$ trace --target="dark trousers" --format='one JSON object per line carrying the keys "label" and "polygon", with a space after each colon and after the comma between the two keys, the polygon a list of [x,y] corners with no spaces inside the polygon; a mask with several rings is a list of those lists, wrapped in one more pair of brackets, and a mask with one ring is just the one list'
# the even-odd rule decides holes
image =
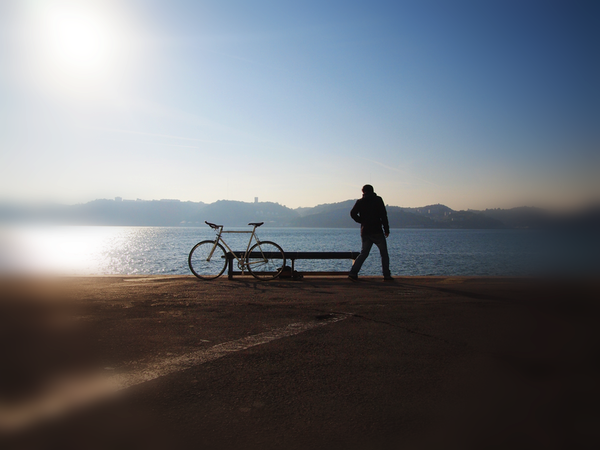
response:
{"label": "dark trousers", "polygon": [[362,242],[362,248],[350,271],[350,275],[357,275],[361,268],[364,262],[368,256],[374,243],[378,247],[381,257],[383,276],[390,276],[389,259],[386,238],[383,234],[369,234],[361,236]]}

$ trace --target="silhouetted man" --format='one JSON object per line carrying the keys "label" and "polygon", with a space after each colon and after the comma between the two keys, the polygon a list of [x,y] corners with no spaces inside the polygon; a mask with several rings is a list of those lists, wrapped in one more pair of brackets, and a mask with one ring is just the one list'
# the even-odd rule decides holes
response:
{"label": "silhouetted man", "polygon": [[376,195],[371,185],[366,185],[362,187],[363,197],[357,201],[350,213],[351,217],[357,222],[361,224],[361,232],[362,248],[349,273],[349,278],[354,281],[358,280],[358,274],[364,262],[369,254],[373,244],[377,246],[380,252],[382,265],[383,276],[385,281],[392,281],[389,265],[389,257],[386,239],[389,235],[389,226],[386,208],[382,198]]}

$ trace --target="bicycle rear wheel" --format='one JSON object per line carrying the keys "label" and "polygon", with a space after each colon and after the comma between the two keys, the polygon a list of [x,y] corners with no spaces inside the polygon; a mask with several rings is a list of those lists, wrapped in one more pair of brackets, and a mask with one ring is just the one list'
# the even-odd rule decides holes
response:
{"label": "bicycle rear wheel", "polygon": [[189,254],[188,261],[190,269],[194,275],[200,279],[207,280],[218,278],[224,272],[227,265],[226,253],[222,245],[217,243],[215,247],[215,241],[202,241],[194,246]]}
{"label": "bicycle rear wheel", "polygon": [[281,273],[285,265],[285,256],[281,247],[273,242],[268,241],[264,241],[256,244],[251,248],[247,257],[246,262],[248,270],[256,279],[267,280],[275,278]]}

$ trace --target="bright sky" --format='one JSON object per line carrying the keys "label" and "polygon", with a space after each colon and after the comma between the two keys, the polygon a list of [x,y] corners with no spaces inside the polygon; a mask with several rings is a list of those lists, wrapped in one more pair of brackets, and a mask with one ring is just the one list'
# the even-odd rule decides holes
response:
{"label": "bright sky", "polygon": [[523,206],[571,206],[600,198],[599,83],[599,10],[596,1],[432,1],[272,0],[0,0],[0,200],[53,200],[71,204],[101,198],[175,199],[210,202],[221,199],[273,201],[294,208],[359,198],[361,185],[370,182],[389,205],[410,206],[443,203],[455,209]]}

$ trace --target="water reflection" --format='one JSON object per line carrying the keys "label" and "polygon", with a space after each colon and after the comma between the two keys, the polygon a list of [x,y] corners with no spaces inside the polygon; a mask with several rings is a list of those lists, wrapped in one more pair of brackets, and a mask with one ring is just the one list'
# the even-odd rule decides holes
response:
{"label": "water reflection", "polygon": [[[0,227],[0,272],[5,273],[36,273],[82,275],[137,274],[190,274],[187,264],[187,255],[194,244],[202,240],[214,238],[214,232],[208,228],[112,227],[63,226],[58,227]],[[425,230],[395,229],[388,240],[393,275],[510,275],[586,273],[600,273],[597,256],[600,245],[597,233],[587,235],[518,230]],[[265,228],[259,230],[260,239],[276,241],[286,251],[360,251],[360,239],[357,229],[311,229]],[[352,261],[303,261],[297,261],[297,271],[349,270]],[[380,275],[379,253],[375,247],[360,273],[364,275]],[[249,234],[231,234],[224,236],[233,250],[246,249]]]}

